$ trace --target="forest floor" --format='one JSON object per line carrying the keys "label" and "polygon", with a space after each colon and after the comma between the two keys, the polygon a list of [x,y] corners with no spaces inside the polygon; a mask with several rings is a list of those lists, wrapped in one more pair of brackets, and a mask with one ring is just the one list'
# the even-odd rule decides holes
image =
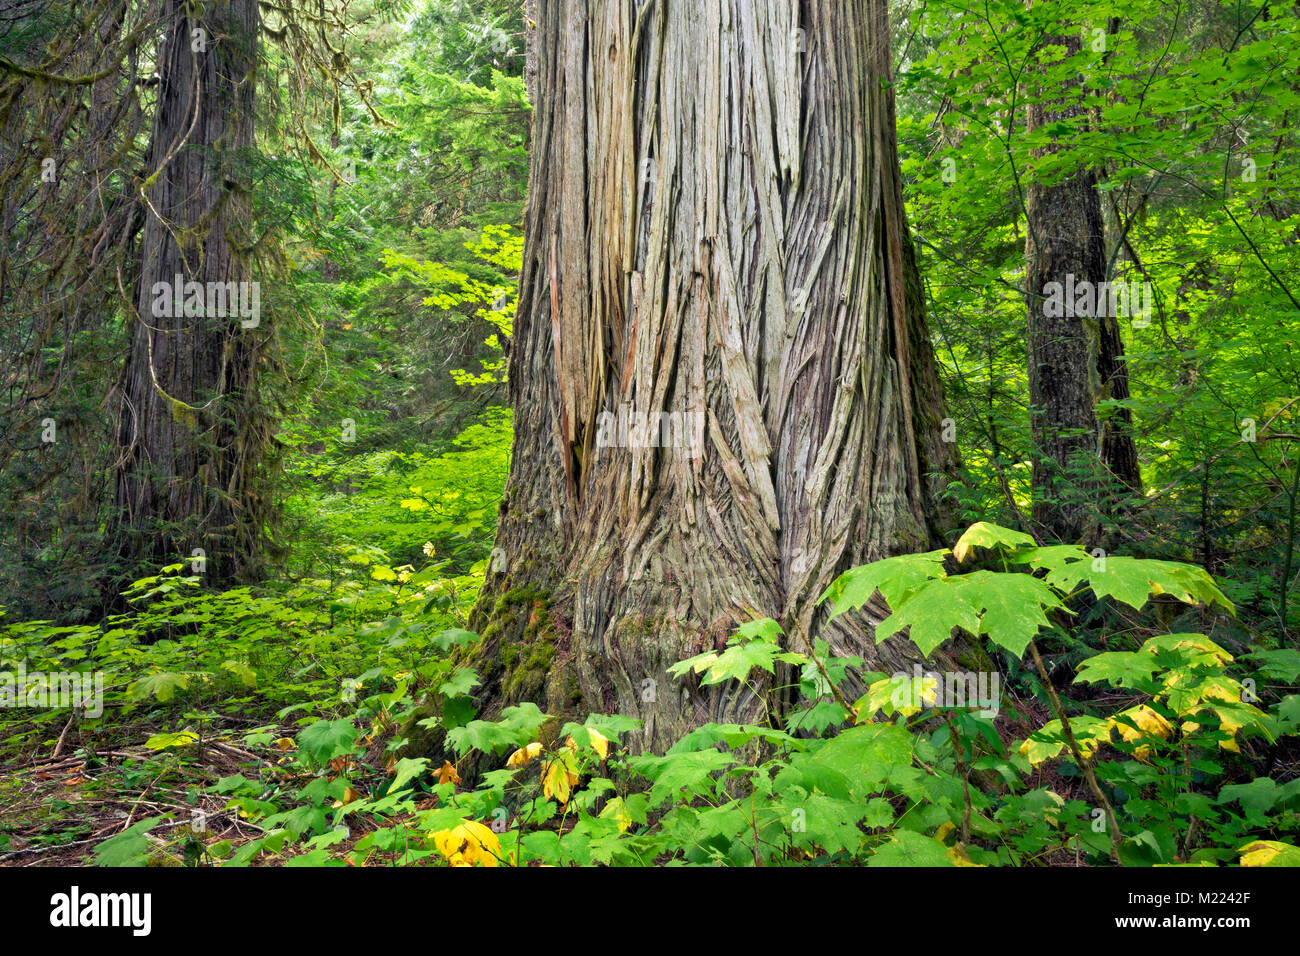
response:
{"label": "forest floor", "polygon": [[[84,866],[96,864],[95,847],[146,817],[171,814],[176,818],[153,827],[147,838],[155,849],[148,857],[148,866],[184,866],[199,863],[203,847],[229,842],[234,850],[264,835],[267,829],[250,820],[250,811],[231,806],[231,796],[217,792],[222,780],[239,776],[274,778],[286,789],[308,785],[315,777],[292,768],[284,745],[240,746],[238,735],[207,741],[161,760],[149,747],[120,745],[109,749],[40,758],[23,765],[10,766],[0,778],[0,840],[9,848],[0,854],[0,866]],[[376,826],[360,815],[350,821],[347,835],[332,847],[340,857]],[[388,775],[376,767],[359,774],[356,763],[343,767],[356,787],[381,783]],[[264,854],[258,865],[280,865],[305,851],[287,843],[281,853]],[[278,741],[290,741],[299,728],[287,722],[279,727]],[[402,824],[397,816],[389,824]]]}
{"label": "forest floor", "polygon": [[[256,822],[270,808],[241,806],[223,788],[223,781],[251,778],[263,781],[266,790],[286,794],[311,785],[318,775],[299,767],[293,758],[294,736],[302,729],[294,723],[264,724],[236,716],[232,711],[228,724],[256,725],[260,740],[272,735],[270,743],[247,743],[242,733],[229,731],[192,745],[159,753],[146,746],[120,743],[83,746],[66,731],[49,755],[10,764],[0,778],[0,867],[93,866],[98,862],[96,848],[148,817],[170,816],[147,833],[150,851],[141,858],[142,865],[172,867],[212,864],[208,848],[223,847],[223,859],[266,835],[267,828]],[[366,740],[366,750],[356,759],[337,758],[326,773],[331,780],[345,778],[358,797],[381,790],[393,775],[393,760],[384,753],[395,732],[391,728]],[[356,843],[380,827],[416,829],[416,812],[406,812],[377,821],[361,813],[349,818],[347,832],[330,845],[330,858],[354,866]],[[1043,704],[1025,699],[995,722],[1005,745],[1024,738],[1050,717]],[[1081,782],[1061,776],[1052,765],[1042,765],[1035,783],[1063,794],[1082,793]],[[255,865],[283,866],[309,853],[302,845],[287,841],[277,852],[260,852]],[[1048,865],[1080,865],[1077,855],[1063,847],[1039,861]],[[394,865],[400,853],[366,853],[364,865]],[[133,725],[130,736],[167,732],[167,721],[152,726]],[[417,811],[437,807],[438,796],[426,793],[414,806]],[[426,859],[401,859],[404,865],[426,865]]]}

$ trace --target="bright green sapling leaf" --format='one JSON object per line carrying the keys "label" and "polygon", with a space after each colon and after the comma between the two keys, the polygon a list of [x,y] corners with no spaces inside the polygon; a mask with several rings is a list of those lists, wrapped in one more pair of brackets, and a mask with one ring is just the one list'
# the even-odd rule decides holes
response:
{"label": "bright green sapling leaf", "polygon": [[324,764],[338,756],[350,753],[353,748],[357,734],[356,728],[352,721],[344,719],[330,721],[322,719],[317,721],[299,733],[298,742],[300,748],[319,764]]}
{"label": "bright green sapling leaf", "polygon": [[96,865],[107,867],[142,867],[147,865],[147,858],[152,848],[146,834],[162,820],[163,816],[155,816],[144,819],[122,832],[95,845]]}
{"label": "bright green sapling leaf", "polygon": [[1133,687],[1150,682],[1160,666],[1152,655],[1139,652],[1105,652],[1082,661],[1079,667],[1076,683],[1102,682],[1119,687]]}

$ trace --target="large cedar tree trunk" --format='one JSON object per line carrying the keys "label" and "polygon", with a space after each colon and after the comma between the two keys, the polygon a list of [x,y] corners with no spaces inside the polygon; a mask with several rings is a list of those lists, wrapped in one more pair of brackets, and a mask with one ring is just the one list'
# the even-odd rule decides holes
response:
{"label": "large cedar tree trunk", "polygon": [[[1130,391],[1118,320],[1111,311],[1099,308],[1097,316],[1051,315],[1044,289],[1051,283],[1091,283],[1096,290],[1106,278],[1104,228],[1095,171],[1084,167],[1061,180],[1048,183],[1032,177],[1027,184],[1027,238],[1026,243],[1031,421],[1035,452],[1033,468],[1033,513],[1036,530],[1045,538],[1074,542],[1091,537],[1090,506],[1102,504],[1141,486],[1130,412],[1125,408],[1103,421],[1098,416],[1098,403],[1105,399],[1128,399]],[[1060,122],[1075,122],[1087,113],[1082,105],[1049,100],[1028,107],[1029,132]],[[1072,54],[1081,49],[1078,35],[1050,37],[1046,42],[1064,46]],[[1056,142],[1036,154],[1041,158],[1062,148]]]}
{"label": "large cedar tree trunk", "polygon": [[270,435],[269,422],[254,397],[259,337],[264,336],[267,316],[248,317],[226,314],[155,316],[155,283],[174,284],[178,274],[187,283],[250,283],[253,278],[248,247],[252,208],[242,162],[253,145],[258,26],[258,0],[167,1],[157,109],[151,149],[147,217],[142,243],[142,268],[135,296],[136,321],[122,389],[119,431],[121,458],[116,490],[121,553],[131,562],[162,562],[203,549],[208,577],[217,583],[243,577],[256,562],[266,516],[257,481]]}
{"label": "large cedar tree trunk", "polygon": [[[954,453],[942,440],[942,401],[903,209],[896,150],[885,0],[538,0],[535,32],[537,80],[524,270],[509,369],[516,436],[497,540],[500,551],[473,622],[486,638],[480,660],[490,707],[531,699],[552,713],[619,712],[645,720],[644,749],[662,749],[687,729],[708,721],[749,721],[763,717],[762,694],[671,680],[666,669],[683,658],[719,646],[745,620],[770,616],[782,622],[792,649],[815,637],[886,667],[912,661],[910,644],[873,642],[882,606],[829,623],[815,600],[844,569],[894,554],[931,549],[947,529],[937,498]],[[698,447],[664,447],[618,439],[608,424],[622,409],[699,423]]]}

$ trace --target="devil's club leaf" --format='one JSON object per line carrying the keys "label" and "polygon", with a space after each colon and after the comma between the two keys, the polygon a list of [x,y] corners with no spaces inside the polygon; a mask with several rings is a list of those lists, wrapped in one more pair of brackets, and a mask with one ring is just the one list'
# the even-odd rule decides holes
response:
{"label": "devil's club leaf", "polygon": [[926,656],[950,637],[953,629],[959,627],[973,635],[979,633],[979,608],[969,602],[961,592],[957,578],[942,578],[928,582],[902,602],[877,628],[876,637],[878,643],[906,628],[910,628],[909,637]]}
{"label": "devil's club leaf", "polygon": [[1027,574],[995,574],[984,570],[956,579],[958,592],[963,600],[980,611],[979,633],[986,634],[994,643],[1007,649],[1018,657],[1022,656],[1028,644],[1041,628],[1051,626],[1044,610],[1060,609],[1062,605],[1059,595],[1041,581]]}
{"label": "devil's club leaf", "polygon": [[928,581],[944,576],[943,560],[948,551],[940,550],[926,553],[893,557],[847,571],[831,584],[818,602],[833,601],[832,618],[867,604],[878,590],[892,609],[896,608],[908,594]]}

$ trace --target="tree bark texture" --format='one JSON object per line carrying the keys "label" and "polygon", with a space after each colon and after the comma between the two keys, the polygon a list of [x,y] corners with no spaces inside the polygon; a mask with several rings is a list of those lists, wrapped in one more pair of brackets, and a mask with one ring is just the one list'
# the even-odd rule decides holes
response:
{"label": "tree bark texture", "polygon": [[[1116,489],[1116,481],[1132,490],[1141,486],[1133,437],[1131,413],[1125,408],[1103,420],[1098,417],[1098,402],[1107,399],[1128,399],[1130,390],[1118,320],[1112,312],[1098,308],[1096,316],[1049,315],[1045,290],[1049,283],[1090,283],[1098,289],[1107,278],[1103,221],[1095,171],[1085,167],[1054,183],[1031,178],[1026,187],[1027,223],[1026,244],[1030,402],[1035,455],[1033,467],[1033,514],[1037,532],[1045,538],[1074,542],[1090,535],[1089,509]],[[1083,106],[1049,99],[1029,105],[1028,130],[1032,132],[1057,122],[1073,122],[1087,114]],[[1056,36],[1045,42],[1062,45],[1072,54],[1080,50],[1079,36]],[[1055,143],[1035,153],[1040,158],[1063,148]],[[1079,475],[1092,475],[1080,483]]]}
{"label": "tree bark texture", "polygon": [[[537,77],[525,259],[509,370],[516,435],[493,567],[474,621],[485,639],[479,663],[490,700],[534,700],[553,713],[619,712],[646,722],[641,747],[661,750],[689,728],[711,721],[750,721],[764,717],[764,687],[704,687],[666,675],[671,664],[724,642],[738,624],[759,617],[779,619],[794,650],[824,638],[836,655],[858,654],[874,665],[902,665],[920,655],[904,641],[875,646],[873,626],[886,611],[876,606],[829,623],[815,599],[851,565],[937,546],[945,527],[938,495],[955,454],[941,439],[943,407],[902,200],[896,152],[886,4],[874,0],[537,0]],[[605,426],[621,412],[698,422],[697,445],[612,436]]]}
{"label": "tree bark texture", "polygon": [[168,0],[151,155],[139,286],[135,293],[135,327],[121,391],[119,434],[121,457],[116,488],[121,553],[131,562],[162,562],[203,549],[208,576],[216,583],[242,578],[256,562],[268,507],[258,485],[272,424],[255,399],[255,377],[267,316],[257,316],[257,326],[246,328],[239,314],[154,315],[156,282],[249,283],[253,280],[250,250],[251,201],[241,170],[241,154],[253,148],[259,17],[257,0]]}

